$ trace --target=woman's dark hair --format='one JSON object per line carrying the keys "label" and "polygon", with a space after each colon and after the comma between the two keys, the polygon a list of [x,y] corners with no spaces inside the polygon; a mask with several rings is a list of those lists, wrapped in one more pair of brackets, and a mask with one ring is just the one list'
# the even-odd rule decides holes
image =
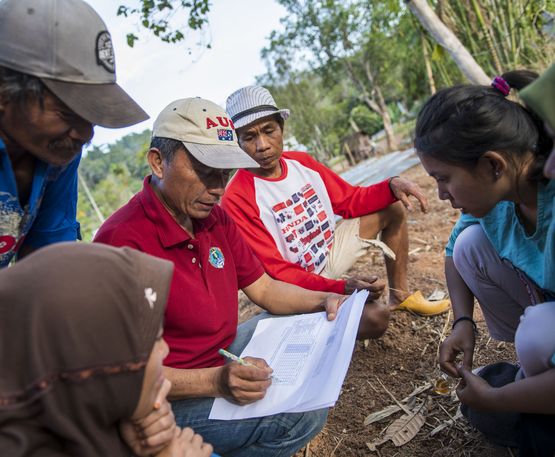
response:
{"label": "woman's dark hair", "polygon": [[0,66],[0,104],[4,103],[13,102],[23,105],[28,101],[34,99],[38,99],[42,107],[45,90],[45,86],[39,78],[4,67]]}
{"label": "woman's dark hair", "polygon": [[[441,161],[469,166],[474,166],[480,157],[487,151],[494,151],[504,154],[510,161],[531,151],[536,158],[527,178],[532,181],[539,181],[543,179],[542,169],[552,147],[552,140],[546,132],[541,119],[521,105],[506,98],[501,91],[492,87],[479,85],[459,85],[439,91],[428,100],[418,115],[415,131],[415,147],[419,154],[428,155]],[[511,88],[520,90],[537,78],[539,74],[524,70],[507,72],[501,76]]]}

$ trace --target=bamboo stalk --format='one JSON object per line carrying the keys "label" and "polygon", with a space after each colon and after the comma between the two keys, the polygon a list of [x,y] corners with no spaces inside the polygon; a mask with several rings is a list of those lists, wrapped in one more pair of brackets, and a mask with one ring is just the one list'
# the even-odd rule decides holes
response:
{"label": "bamboo stalk", "polygon": [[472,4],[474,8],[476,15],[481,27],[485,37],[487,45],[489,49],[492,56],[497,73],[502,73],[502,68],[497,51],[495,48],[489,29],[486,24],[484,18],[482,14],[481,8],[478,4],[476,0],[472,0]]}
{"label": "bamboo stalk", "polygon": [[509,26],[508,30],[510,35],[509,35],[511,46],[513,58],[513,66],[517,67],[518,61],[518,55],[516,52],[517,50],[515,32],[515,22],[513,14],[513,9],[511,4],[507,5],[507,11]]}
{"label": "bamboo stalk", "polygon": [[104,223],[105,219],[92,194],[88,186],[81,173],[78,173],[78,178],[92,207],[100,222],[100,223]]}
{"label": "bamboo stalk", "polygon": [[434,95],[436,93],[436,89],[434,77],[428,49],[428,44],[423,34],[421,32],[421,38],[422,48],[425,66],[427,78],[430,90],[431,95]]}
{"label": "bamboo stalk", "polygon": [[514,55],[513,48],[510,41],[510,34],[507,28],[507,22],[508,10],[512,9],[512,5],[507,5],[503,8],[500,7],[497,0],[488,0],[489,7],[487,8],[491,30],[499,53],[500,53],[502,62],[507,66],[514,67]]}

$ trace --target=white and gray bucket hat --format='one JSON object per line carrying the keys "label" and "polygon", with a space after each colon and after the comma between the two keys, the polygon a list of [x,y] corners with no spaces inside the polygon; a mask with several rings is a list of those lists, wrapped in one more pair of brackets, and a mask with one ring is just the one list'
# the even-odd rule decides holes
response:
{"label": "white and gray bucket hat", "polygon": [[230,116],[232,121],[237,129],[244,127],[262,118],[276,114],[280,114],[283,119],[287,120],[290,114],[289,109],[278,109],[275,101],[271,94],[266,88],[259,86],[248,86],[240,89],[231,94],[227,99],[226,104],[226,111]]}

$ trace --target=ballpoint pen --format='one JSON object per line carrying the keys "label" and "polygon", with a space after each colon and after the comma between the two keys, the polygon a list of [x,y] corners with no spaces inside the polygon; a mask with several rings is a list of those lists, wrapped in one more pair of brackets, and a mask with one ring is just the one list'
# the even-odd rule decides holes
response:
{"label": "ballpoint pen", "polygon": [[224,349],[219,349],[218,352],[221,355],[244,366],[256,366],[251,363],[250,363],[239,357],[234,354],[231,353]]}
{"label": "ballpoint pen", "polygon": [[[223,356],[242,365],[247,366],[255,366],[255,365],[249,362],[248,362],[234,354],[233,354],[223,348],[218,350],[218,353]],[[280,383],[280,379],[273,375],[270,375],[272,379]]]}

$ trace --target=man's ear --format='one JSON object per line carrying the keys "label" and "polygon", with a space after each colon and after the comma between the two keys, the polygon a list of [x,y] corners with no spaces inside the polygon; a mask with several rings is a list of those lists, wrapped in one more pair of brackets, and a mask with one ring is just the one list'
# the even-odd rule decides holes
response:
{"label": "man's ear", "polygon": [[498,179],[507,171],[508,165],[506,158],[502,155],[497,152],[493,151],[488,151],[482,155],[482,159],[486,159],[486,163],[490,170],[492,176],[494,180]]}
{"label": "man's ear", "polygon": [[153,174],[159,179],[163,179],[164,169],[164,161],[160,150],[156,148],[150,148],[147,153],[147,160]]}

